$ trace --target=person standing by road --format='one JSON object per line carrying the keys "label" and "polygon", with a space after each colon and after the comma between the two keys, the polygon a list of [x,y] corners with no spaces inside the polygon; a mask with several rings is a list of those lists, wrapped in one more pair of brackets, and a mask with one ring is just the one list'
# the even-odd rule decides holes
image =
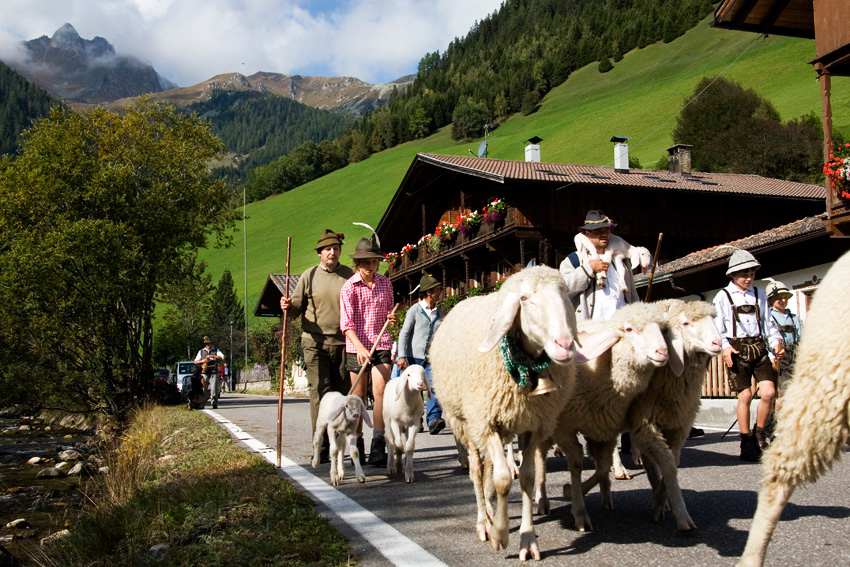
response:
{"label": "person standing by road", "polygon": [[[802,329],[799,317],[792,313],[788,307],[788,301],[793,295],[787,287],[782,282],[774,280],[767,285],[765,291],[768,297],[768,302],[771,306],[770,313],[771,318],[778,328],[783,339],[785,354],[780,360],[774,361],[774,366],[777,370],[777,392],[775,408],[775,413],[780,410],[782,403],[782,396],[790,381],[792,376],[795,357],[796,347],[801,337]],[[774,419],[766,429],[768,440],[772,435],[776,424]]]}
{"label": "person standing by road", "polygon": [[[614,265],[599,258],[589,260],[585,263],[580,260],[577,252],[572,252],[561,264],[559,270],[565,280],[570,298],[580,297],[575,311],[577,321],[586,320],[607,320],[621,307],[639,301],[634,282],[634,278],[628,260],[625,261],[626,273],[619,275]],[[610,241],[611,229],[617,226],[602,210],[589,210],[583,224],[579,228],[595,247],[598,255],[604,254]],[[606,287],[599,289],[596,284],[596,273],[607,273]],[[620,281],[625,281],[627,292],[622,292]]]}
{"label": "person standing by road", "polygon": [[[372,240],[363,237],[358,243],[354,254],[349,255],[354,261],[357,271],[343,286],[340,293],[340,327],[346,337],[346,365],[353,383],[364,364],[366,368],[363,376],[352,391],[366,402],[366,392],[368,376],[372,378],[372,393],[374,397],[373,416],[374,431],[368,461],[373,466],[386,466],[387,460],[382,409],[384,388],[390,377],[392,336],[388,333],[378,336],[385,322],[395,323],[394,303],[392,286],[388,278],[377,273],[378,266],[384,257],[380,250],[376,235]],[[363,442],[361,433],[357,442],[362,448]],[[375,354],[369,354],[374,345]]]}
{"label": "person standing by road", "polygon": [[[311,427],[314,433],[321,398],[327,393],[333,391],[347,395],[352,384],[345,368],[345,338],[340,328],[340,291],[345,283],[353,274],[353,269],[339,263],[344,236],[327,228],[317,242],[316,247],[319,263],[302,274],[291,297],[282,297],[280,301],[281,308],[292,318],[302,317],[301,343],[309,386]],[[325,434],[320,456],[323,463],[329,462],[329,442]]]}
{"label": "person standing by road", "polygon": [[[740,459],[747,462],[755,462],[760,459],[761,451],[767,444],[767,437],[764,429],[771,411],[775,392],[775,372],[770,359],[782,359],[784,351],[781,345],[782,339],[778,329],[769,315],[767,295],[752,284],[756,271],[761,266],[753,255],[745,250],[735,250],[730,258],[726,275],[730,277],[731,282],[715,296],[713,303],[717,311],[715,323],[722,340],[723,350],[721,355],[728,372],[730,389],[738,394],[737,413],[740,435]],[[750,404],[753,398],[751,383],[753,376],[757,382],[757,388],[760,396],[755,427],[750,431]]]}
{"label": "person standing by road", "polygon": [[212,399],[212,408],[217,410],[221,386],[219,376],[218,365],[224,358],[223,354],[217,348],[213,347],[213,341],[206,335],[203,340],[204,344],[203,348],[199,350],[194,360],[196,367],[200,367],[202,372],[206,378],[206,386],[211,393]]}
{"label": "person standing by road", "polygon": [[438,280],[427,274],[420,279],[419,290],[424,297],[417,303],[408,309],[398,340],[398,368],[402,371],[410,364],[417,364],[423,366],[432,389],[432,396],[428,399],[426,407],[426,418],[430,435],[437,435],[445,428],[446,423],[442,416],[442,408],[433,389],[433,382],[431,374],[431,367],[428,361],[428,351],[433,337],[443,318],[443,313],[438,304],[442,296],[442,287]]}

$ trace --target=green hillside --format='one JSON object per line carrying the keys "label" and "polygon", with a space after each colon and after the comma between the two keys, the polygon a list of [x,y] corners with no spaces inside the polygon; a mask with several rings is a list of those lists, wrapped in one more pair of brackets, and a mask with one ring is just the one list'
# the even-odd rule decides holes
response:
{"label": "green hillside", "polygon": [[[630,154],[651,169],[670,144],[675,115],[701,78],[722,73],[771,101],[785,120],[809,113],[821,114],[821,97],[814,71],[807,62],[814,58],[814,41],[809,41],[711,29],[706,18],[694,29],[669,44],[659,43],[629,53],[609,72],[601,75],[595,62],[577,71],[545,97],[538,111],[528,116],[514,115],[489,136],[489,158],[524,160],[523,140],[535,135],[542,137],[541,150],[543,162],[608,165],[613,163],[612,135],[630,136]],[[247,205],[248,308],[252,311],[269,272],[284,272],[287,235],[293,238],[291,272],[297,274],[317,260],[312,247],[325,227],[347,234],[347,244],[342,253],[351,252],[358,238],[367,234],[364,228],[350,225],[354,221],[376,225],[417,152],[427,152],[464,155],[478,147],[479,141],[461,144],[450,139],[450,126],[428,138],[397,146],[281,195]],[[215,282],[226,267],[230,269],[242,298],[243,270],[241,222],[232,249],[208,249],[201,253]],[[832,78],[832,99],[834,128],[850,137],[850,79]],[[726,68],[740,56],[732,68]]]}

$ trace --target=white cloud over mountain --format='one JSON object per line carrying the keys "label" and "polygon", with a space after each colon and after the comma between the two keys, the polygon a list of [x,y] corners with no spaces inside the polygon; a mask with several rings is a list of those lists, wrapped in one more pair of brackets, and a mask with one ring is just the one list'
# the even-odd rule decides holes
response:
{"label": "white cloud over mountain", "polygon": [[354,76],[370,82],[385,82],[415,71],[418,61],[426,52],[443,51],[454,37],[463,37],[473,24],[500,7],[500,0],[99,0],[2,0],[0,6],[0,59],[14,60],[19,42],[45,35],[51,36],[65,22],[71,23],[83,38],[104,37],[123,55],[132,55],[149,62],[167,78],[183,86],[197,83],[219,73],[234,71],[249,75],[257,71],[326,76]]}

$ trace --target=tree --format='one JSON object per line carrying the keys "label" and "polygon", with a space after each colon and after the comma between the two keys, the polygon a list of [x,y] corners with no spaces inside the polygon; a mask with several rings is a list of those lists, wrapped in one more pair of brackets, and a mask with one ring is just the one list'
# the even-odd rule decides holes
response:
{"label": "tree", "polygon": [[706,77],[697,85],[689,103],[679,115],[673,133],[674,142],[693,145],[692,165],[695,170],[755,174],[772,177],[814,182],[817,178],[817,169],[821,159],[819,143],[821,137],[817,120],[799,118],[782,125],[779,114],[770,102],[760,96],[752,89],[745,89],[739,84],[721,77],[714,81]]}
{"label": "tree", "polygon": [[[230,270],[225,269],[209,300],[209,305],[206,311],[207,317],[206,325],[208,334],[216,340],[215,345],[223,351],[229,351],[231,323],[236,337],[242,337],[240,330],[244,325],[244,314],[243,307],[234,289],[234,282]],[[234,353],[234,359],[239,358],[238,353]]]}
{"label": "tree", "polygon": [[[204,333],[204,327],[208,318],[207,309],[211,299],[212,288],[210,275],[205,275],[206,262],[197,263],[197,254],[193,253],[184,257],[178,267],[179,277],[162,285],[159,298],[161,302],[168,305],[164,316],[165,326],[171,333],[166,332],[163,337],[181,336],[187,359],[192,359],[193,346],[200,344]],[[182,359],[182,354],[179,350],[170,352],[164,349],[157,353],[161,356],[169,356],[168,360]]]}
{"label": "tree", "polygon": [[152,321],[156,292],[181,276],[180,267],[192,250],[206,245],[213,235],[217,244],[227,244],[226,232],[237,216],[229,207],[225,183],[211,180],[207,164],[222,153],[223,145],[196,116],[180,116],[173,108],[143,98],[121,116],[99,108],[85,115],[57,108],[26,132],[17,159],[0,158],[0,322],[0,344],[11,359],[0,372],[0,388],[14,382],[28,383],[32,393],[16,392],[37,406],[59,402],[66,408],[93,409],[120,415],[142,396],[152,376]]}
{"label": "tree", "polygon": [[456,140],[470,140],[481,135],[483,131],[484,125],[490,122],[490,113],[486,106],[483,102],[477,102],[470,99],[464,99],[459,102],[455,108],[452,121],[452,138]]}

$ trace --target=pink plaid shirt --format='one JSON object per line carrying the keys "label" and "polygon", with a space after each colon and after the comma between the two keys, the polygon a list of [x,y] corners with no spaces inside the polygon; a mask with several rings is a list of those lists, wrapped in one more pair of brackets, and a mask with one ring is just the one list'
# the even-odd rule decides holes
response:
{"label": "pink plaid shirt", "polygon": [[[346,330],[354,330],[358,338],[365,347],[371,350],[376,338],[387,319],[387,314],[393,309],[393,290],[389,279],[383,275],[375,274],[373,287],[369,287],[363,280],[359,272],[355,271],[354,275],[343,284],[340,293],[340,328],[344,334]],[[378,344],[376,350],[389,350],[392,345],[392,338],[389,332],[385,332]],[[346,353],[356,353],[356,348],[350,339],[346,335]]]}

